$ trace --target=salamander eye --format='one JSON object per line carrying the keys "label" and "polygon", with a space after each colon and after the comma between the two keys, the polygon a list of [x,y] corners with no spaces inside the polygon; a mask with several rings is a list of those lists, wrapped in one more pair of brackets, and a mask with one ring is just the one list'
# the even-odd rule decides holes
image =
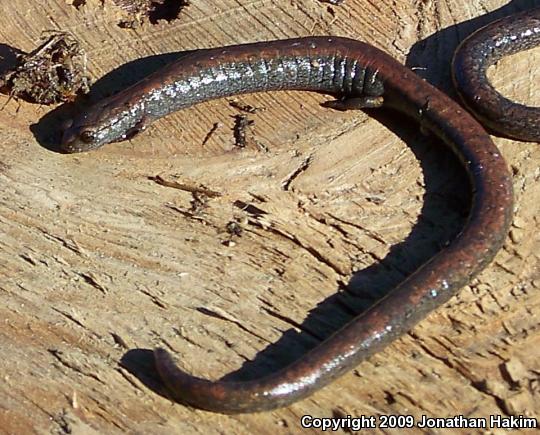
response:
{"label": "salamander eye", "polygon": [[85,143],[90,143],[94,142],[95,138],[95,133],[89,130],[84,130],[80,132],[79,136],[82,142],[83,141]]}

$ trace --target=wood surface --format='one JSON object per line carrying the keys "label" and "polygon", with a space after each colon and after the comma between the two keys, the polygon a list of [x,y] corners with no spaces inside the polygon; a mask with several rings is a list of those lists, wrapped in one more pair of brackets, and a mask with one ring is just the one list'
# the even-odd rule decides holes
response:
{"label": "wood surface", "polygon": [[[516,200],[514,224],[504,247],[484,272],[449,302],[396,342],[316,394],[287,408],[255,415],[227,416],[196,410],[169,401],[154,371],[150,350],[163,345],[192,373],[215,380],[236,371],[240,378],[251,378],[278,369],[303,354],[386,293],[453,238],[463,225],[468,205],[468,186],[458,164],[437,139],[423,136],[416,124],[394,113],[337,112],[319,107],[329,97],[299,92],[278,92],[238,97],[238,101],[261,109],[253,115],[252,140],[244,150],[235,147],[232,128],[238,111],[225,100],[212,101],[165,118],[129,142],[110,145],[92,153],[61,155],[41,145],[37,133],[61,127],[45,120],[54,108],[10,100],[0,112],[0,352],[0,432],[17,434],[40,433],[239,433],[300,433],[300,416],[414,415],[487,417],[491,414],[539,416],[540,404],[540,237],[540,144],[494,138],[514,174]],[[471,0],[347,0],[340,7],[313,0],[192,0],[176,20],[124,29],[117,25],[123,12],[110,1],[89,0],[78,10],[67,0],[0,0],[0,50],[33,50],[43,30],[70,30],[86,50],[95,92],[107,94],[171,59],[162,53],[273,39],[323,34],[357,37],[384,49],[454,97],[448,69],[454,48],[467,34],[494,19],[533,6],[535,1]],[[540,106],[540,48],[506,58],[490,71],[494,85],[508,97]],[[402,433],[378,428],[374,433]]]}

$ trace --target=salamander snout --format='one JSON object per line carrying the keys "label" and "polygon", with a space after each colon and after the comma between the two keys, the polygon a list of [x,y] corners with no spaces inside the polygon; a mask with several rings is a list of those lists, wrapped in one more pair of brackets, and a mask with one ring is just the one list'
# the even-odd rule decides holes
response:
{"label": "salamander snout", "polygon": [[74,125],[73,120],[68,120],[63,125],[63,132],[60,147],[61,151],[68,153],[72,153],[88,151],[99,146],[96,142],[96,135],[94,131],[85,126]]}

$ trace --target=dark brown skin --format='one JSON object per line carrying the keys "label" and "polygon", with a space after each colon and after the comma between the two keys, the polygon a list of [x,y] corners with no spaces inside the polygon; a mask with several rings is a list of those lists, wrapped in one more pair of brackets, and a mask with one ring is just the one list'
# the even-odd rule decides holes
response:
{"label": "dark brown skin", "polygon": [[[337,109],[353,109],[382,106],[398,110],[417,120],[422,128],[435,134],[456,154],[468,174],[473,193],[470,214],[463,230],[454,241],[426,263],[368,311],[361,314],[314,349],[284,369],[259,379],[244,382],[210,381],[192,376],[179,368],[165,349],[155,349],[155,363],[161,378],[176,400],[201,408],[222,413],[238,413],[268,410],[288,405],[311,394],[345,373],[410,329],[434,309],[442,305],[486,266],[503,244],[511,221],[513,197],[511,177],[503,158],[481,125],[452,100],[382,51],[363,42],[337,37],[313,37],[227,47],[202,51],[174,63],[125,91],[92,107],[64,133],[64,149],[70,153],[99,147],[106,142],[118,139],[153,119],[197,102],[232,94],[277,89],[300,89],[337,94],[343,98],[326,104]],[[156,95],[164,99],[155,102]]]}
{"label": "dark brown skin", "polygon": [[465,104],[483,124],[492,130],[506,136],[526,141],[540,142],[540,107],[531,107],[510,101],[495,90],[488,80],[486,74],[489,67],[505,56],[540,46],[540,7],[499,19],[478,30],[462,42],[454,54],[453,67],[453,77],[455,86]]}

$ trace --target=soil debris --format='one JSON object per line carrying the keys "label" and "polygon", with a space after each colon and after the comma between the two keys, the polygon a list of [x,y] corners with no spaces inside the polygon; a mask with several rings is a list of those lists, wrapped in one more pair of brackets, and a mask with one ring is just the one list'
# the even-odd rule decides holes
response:
{"label": "soil debris", "polygon": [[72,34],[59,31],[45,31],[42,36],[43,43],[37,48],[31,52],[16,55],[16,65],[3,74],[0,78],[0,90],[12,97],[20,98],[29,102],[48,105],[63,102],[73,101],[78,95],[88,93],[90,80],[87,74],[87,61],[86,54]]}

